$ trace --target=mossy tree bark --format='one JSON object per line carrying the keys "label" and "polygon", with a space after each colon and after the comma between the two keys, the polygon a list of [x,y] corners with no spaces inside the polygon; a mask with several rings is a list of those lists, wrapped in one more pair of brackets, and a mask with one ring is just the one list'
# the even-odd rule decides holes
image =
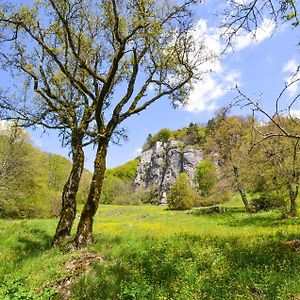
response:
{"label": "mossy tree bark", "polygon": [[93,238],[93,219],[95,215],[98,208],[102,187],[106,168],[107,142],[99,142],[98,146],[95,160],[94,165],[94,172],[87,200],[83,208],[77,230],[76,236],[74,242],[76,247],[81,248],[85,247],[92,242]]}
{"label": "mossy tree bark", "polygon": [[72,227],[76,216],[76,197],[78,190],[82,173],[84,166],[84,153],[82,145],[82,139],[80,138],[74,141],[72,147],[72,153],[73,163],[71,172],[64,186],[62,194],[62,205],[59,222],[57,226],[55,235],[52,244],[54,247],[70,236]]}
{"label": "mossy tree bark", "polygon": [[296,217],[297,215],[297,205],[296,201],[298,194],[299,187],[297,183],[295,186],[295,188],[294,189],[291,183],[289,186],[290,208],[289,215],[292,217]]}

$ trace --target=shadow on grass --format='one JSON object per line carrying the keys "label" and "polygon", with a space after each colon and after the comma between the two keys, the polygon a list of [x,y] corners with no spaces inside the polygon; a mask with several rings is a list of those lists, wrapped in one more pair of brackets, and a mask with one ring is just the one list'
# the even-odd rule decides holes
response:
{"label": "shadow on grass", "polygon": [[[300,292],[300,283],[298,279],[300,275],[300,254],[297,250],[293,250],[282,244],[279,237],[267,237],[263,240],[250,240],[244,237],[203,237],[196,235],[179,235],[165,240],[144,238],[136,244],[121,240],[109,246],[119,248],[110,263],[95,265],[92,271],[83,277],[73,288],[73,299],[204,299],[289,299]],[[102,243],[110,242],[102,239]],[[290,238],[295,238],[291,234]]]}
{"label": "shadow on grass", "polygon": [[18,235],[15,242],[12,246],[12,251],[16,253],[14,261],[16,263],[22,263],[28,259],[33,257],[42,255],[45,251],[51,249],[52,236],[51,236],[43,230],[36,228],[31,228],[27,226],[23,226],[22,230]]}
{"label": "shadow on grass", "polygon": [[235,214],[231,214],[231,218],[229,218],[225,225],[234,226],[243,226],[247,227],[249,226],[258,227],[256,226],[263,227],[270,227],[270,228],[282,226],[293,225],[299,225],[300,223],[300,219],[298,218],[290,218],[284,219],[281,217],[281,213],[277,212],[270,212],[268,213],[264,212],[262,213],[250,214],[246,214],[246,212],[242,219],[240,215],[236,219],[234,215]]}
{"label": "shadow on grass", "polygon": [[245,212],[245,210],[241,207],[233,207],[231,208],[219,206],[212,206],[210,207],[198,208],[191,211],[191,214],[195,216],[208,216],[220,221],[225,225],[236,227],[247,227],[251,226],[256,227],[275,227],[291,225],[300,225],[300,218],[282,218],[282,211],[267,211],[255,213],[250,214]]}

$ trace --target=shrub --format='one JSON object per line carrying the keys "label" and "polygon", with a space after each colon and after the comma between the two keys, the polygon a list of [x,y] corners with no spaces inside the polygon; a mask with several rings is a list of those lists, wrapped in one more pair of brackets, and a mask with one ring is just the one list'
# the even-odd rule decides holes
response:
{"label": "shrub", "polygon": [[199,163],[196,169],[196,173],[195,180],[198,190],[202,196],[209,196],[213,188],[216,184],[218,179],[217,174],[215,163],[208,161],[204,160]]}
{"label": "shrub", "polygon": [[160,191],[158,186],[154,184],[148,187],[147,188],[147,189],[140,188],[135,192],[139,193],[140,197],[142,203],[149,203],[155,205],[159,205],[161,200],[160,199]]}
{"label": "shrub", "polygon": [[194,209],[195,210],[191,211],[191,214],[196,215],[200,215],[213,214],[217,213],[218,214],[222,214],[227,212],[228,210],[228,209],[223,207],[217,206],[209,206],[211,207],[200,208]]}
{"label": "shrub", "polygon": [[268,210],[279,208],[281,209],[286,207],[287,203],[287,200],[284,194],[272,193],[265,193],[260,196],[256,198],[252,199],[251,203],[255,211]]}
{"label": "shrub", "polygon": [[198,197],[197,201],[194,204],[194,206],[199,207],[207,207],[222,204],[230,201],[232,196],[230,193],[226,192],[221,192],[219,193],[214,193],[211,195],[207,197]]}
{"label": "shrub", "polygon": [[[100,203],[105,204],[113,204],[117,198],[119,198],[119,196],[123,197],[124,195],[127,196],[132,194],[132,186],[130,182],[126,181],[114,176],[110,176],[104,179],[103,187],[100,199]],[[121,199],[118,199],[118,203],[119,201],[120,203]]]}
{"label": "shrub", "polygon": [[170,190],[167,198],[167,202],[170,209],[179,210],[185,210],[190,209],[193,205],[197,198],[197,195],[194,189],[192,188],[187,176],[185,173],[181,173],[177,179],[174,183]]}
{"label": "shrub", "polygon": [[116,196],[113,200],[113,204],[118,205],[139,205],[142,203],[140,197],[138,193],[134,192],[135,193],[129,193],[121,195],[120,194]]}
{"label": "shrub", "polygon": [[105,204],[129,205],[138,205],[142,203],[143,199],[143,194],[140,193],[140,191],[134,191],[133,188],[132,182],[127,180],[123,180],[114,176],[110,176],[104,179],[103,187],[100,199],[100,203]]}

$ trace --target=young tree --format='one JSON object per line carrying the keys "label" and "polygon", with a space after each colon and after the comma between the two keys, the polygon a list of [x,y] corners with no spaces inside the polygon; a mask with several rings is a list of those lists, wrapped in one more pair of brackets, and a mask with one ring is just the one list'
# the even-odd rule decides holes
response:
{"label": "young tree", "polygon": [[[32,78],[32,90],[47,104],[45,112],[54,111],[59,120],[63,122],[62,130],[68,131],[81,146],[83,138],[88,134],[94,139],[96,146],[96,154],[93,177],[88,197],[82,212],[75,240],[76,246],[84,246],[92,240],[92,232],[93,218],[97,210],[106,166],[105,161],[109,143],[123,121],[147,108],[151,104],[164,97],[170,97],[174,105],[186,102],[190,87],[194,79],[198,78],[199,65],[213,56],[205,49],[204,43],[195,43],[192,28],[191,9],[196,0],[173,1],[133,0],[120,1],[68,0],[46,0],[37,2],[31,6],[21,6],[17,8],[3,4],[0,14],[0,21],[4,34],[4,40],[8,42],[11,48],[2,49],[3,58],[8,58],[8,64]],[[70,225],[74,216],[74,208],[67,211],[65,219]],[[65,96],[71,86],[75,97],[58,97],[62,91]],[[115,90],[119,87],[125,93],[121,96],[116,96]],[[90,134],[89,125],[94,124],[97,132]],[[74,195],[75,187],[71,186],[70,190]],[[79,168],[75,174],[80,175]],[[18,54],[11,58],[10,54]]]}
{"label": "young tree", "polygon": [[[289,198],[290,206],[289,215],[293,217],[297,216],[297,205],[296,200],[298,195],[300,174],[299,163],[299,153],[300,149],[299,145],[300,141],[298,138],[290,138],[286,136],[282,136],[280,131],[273,122],[269,121],[268,123],[259,126],[260,128],[259,133],[256,132],[257,138],[253,146],[252,152],[257,153],[256,159],[259,159],[257,172],[256,170],[257,176],[261,177],[267,188],[280,193],[287,198]],[[293,132],[293,128],[297,131],[299,130],[297,125],[288,117],[281,116],[281,121],[289,132]],[[267,138],[262,138],[261,134],[267,134],[270,132],[274,133]],[[279,135],[275,135],[276,131]],[[261,191],[264,192],[264,187]]]}
{"label": "young tree", "polygon": [[197,196],[196,192],[193,190],[189,181],[186,173],[181,173],[172,186],[170,190],[167,198],[167,202],[170,209],[177,210],[187,210],[191,208]]}
{"label": "young tree", "polygon": [[218,180],[217,172],[215,163],[208,161],[204,160],[200,162],[200,163],[196,168],[196,170],[195,181],[198,189],[201,195],[205,197],[209,196],[210,193],[213,188],[216,184]]}
{"label": "young tree", "polygon": [[211,160],[217,162],[221,174],[221,179],[224,178],[227,180],[229,186],[233,187],[240,195],[247,212],[251,212],[250,204],[247,198],[246,189],[247,185],[245,172],[247,169],[247,153],[250,147],[247,141],[247,131],[250,127],[250,124],[248,120],[242,117],[231,116],[227,116],[226,113],[221,113],[208,123],[208,132],[204,148],[211,158]]}

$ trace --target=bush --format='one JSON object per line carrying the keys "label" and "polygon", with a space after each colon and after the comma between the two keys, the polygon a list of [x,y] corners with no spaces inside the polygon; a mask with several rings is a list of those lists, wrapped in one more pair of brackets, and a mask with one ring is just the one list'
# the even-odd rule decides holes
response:
{"label": "bush", "polygon": [[230,193],[226,192],[222,192],[220,193],[215,193],[211,195],[208,197],[198,197],[197,201],[194,204],[194,206],[199,207],[207,207],[225,203],[230,201],[232,196]]}
{"label": "bush", "polygon": [[213,188],[216,184],[218,180],[216,167],[215,163],[208,161],[204,160],[200,162],[200,163],[196,168],[196,173],[195,180],[198,190],[202,196],[209,196]]}
{"label": "bush", "polygon": [[113,200],[113,204],[118,205],[139,205],[142,203],[140,198],[139,194],[135,192],[135,193],[124,194],[122,195],[117,195]]}
{"label": "bush", "polygon": [[132,182],[127,180],[123,180],[114,176],[110,176],[104,179],[103,187],[100,199],[100,204],[106,204],[129,205],[138,205],[142,203],[143,199],[143,194],[138,191],[134,192]]}
{"label": "bush", "polygon": [[140,188],[135,192],[138,193],[140,196],[141,202],[144,203],[149,203],[155,205],[159,205],[161,201],[160,195],[160,191],[158,186],[154,184],[146,188],[145,190],[144,188]]}
{"label": "bush", "polygon": [[211,206],[209,207],[193,209],[195,210],[191,211],[191,214],[195,215],[199,215],[216,214],[214,213],[221,214],[225,213],[229,210],[228,209],[223,207],[217,206]]}
{"label": "bush", "polygon": [[185,173],[181,173],[177,179],[174,183],[170,190],[167,198],[167,202],[170,209],[177,210],[187,210],[191,208],[196,200],[198,196],[194,189],[192,188],[187,176]]}
{"label": "bush", "polygon": [[265,194],[265,193],[260,196],[256,198],[252,199],[251,203],[253,207],[256,212],[264,210],[269,210],[277,208],[284,209],[287,205],[287,201],[286,197],[282,194],[275,193],[271,193]]}
{"label": "bush", "polygon": [[[120,196],[123,197],[123,195],[127,195],[125,196],[131,195],[132,191],[132,187],[130,183],[117,177],[113,176],[110,176],[106,178],[105,177],[104,181],[100,199],[100,203],[105,204],[112,204],[116,201],[114,200]],[[120,199],[117,201],[120,202]]]}

